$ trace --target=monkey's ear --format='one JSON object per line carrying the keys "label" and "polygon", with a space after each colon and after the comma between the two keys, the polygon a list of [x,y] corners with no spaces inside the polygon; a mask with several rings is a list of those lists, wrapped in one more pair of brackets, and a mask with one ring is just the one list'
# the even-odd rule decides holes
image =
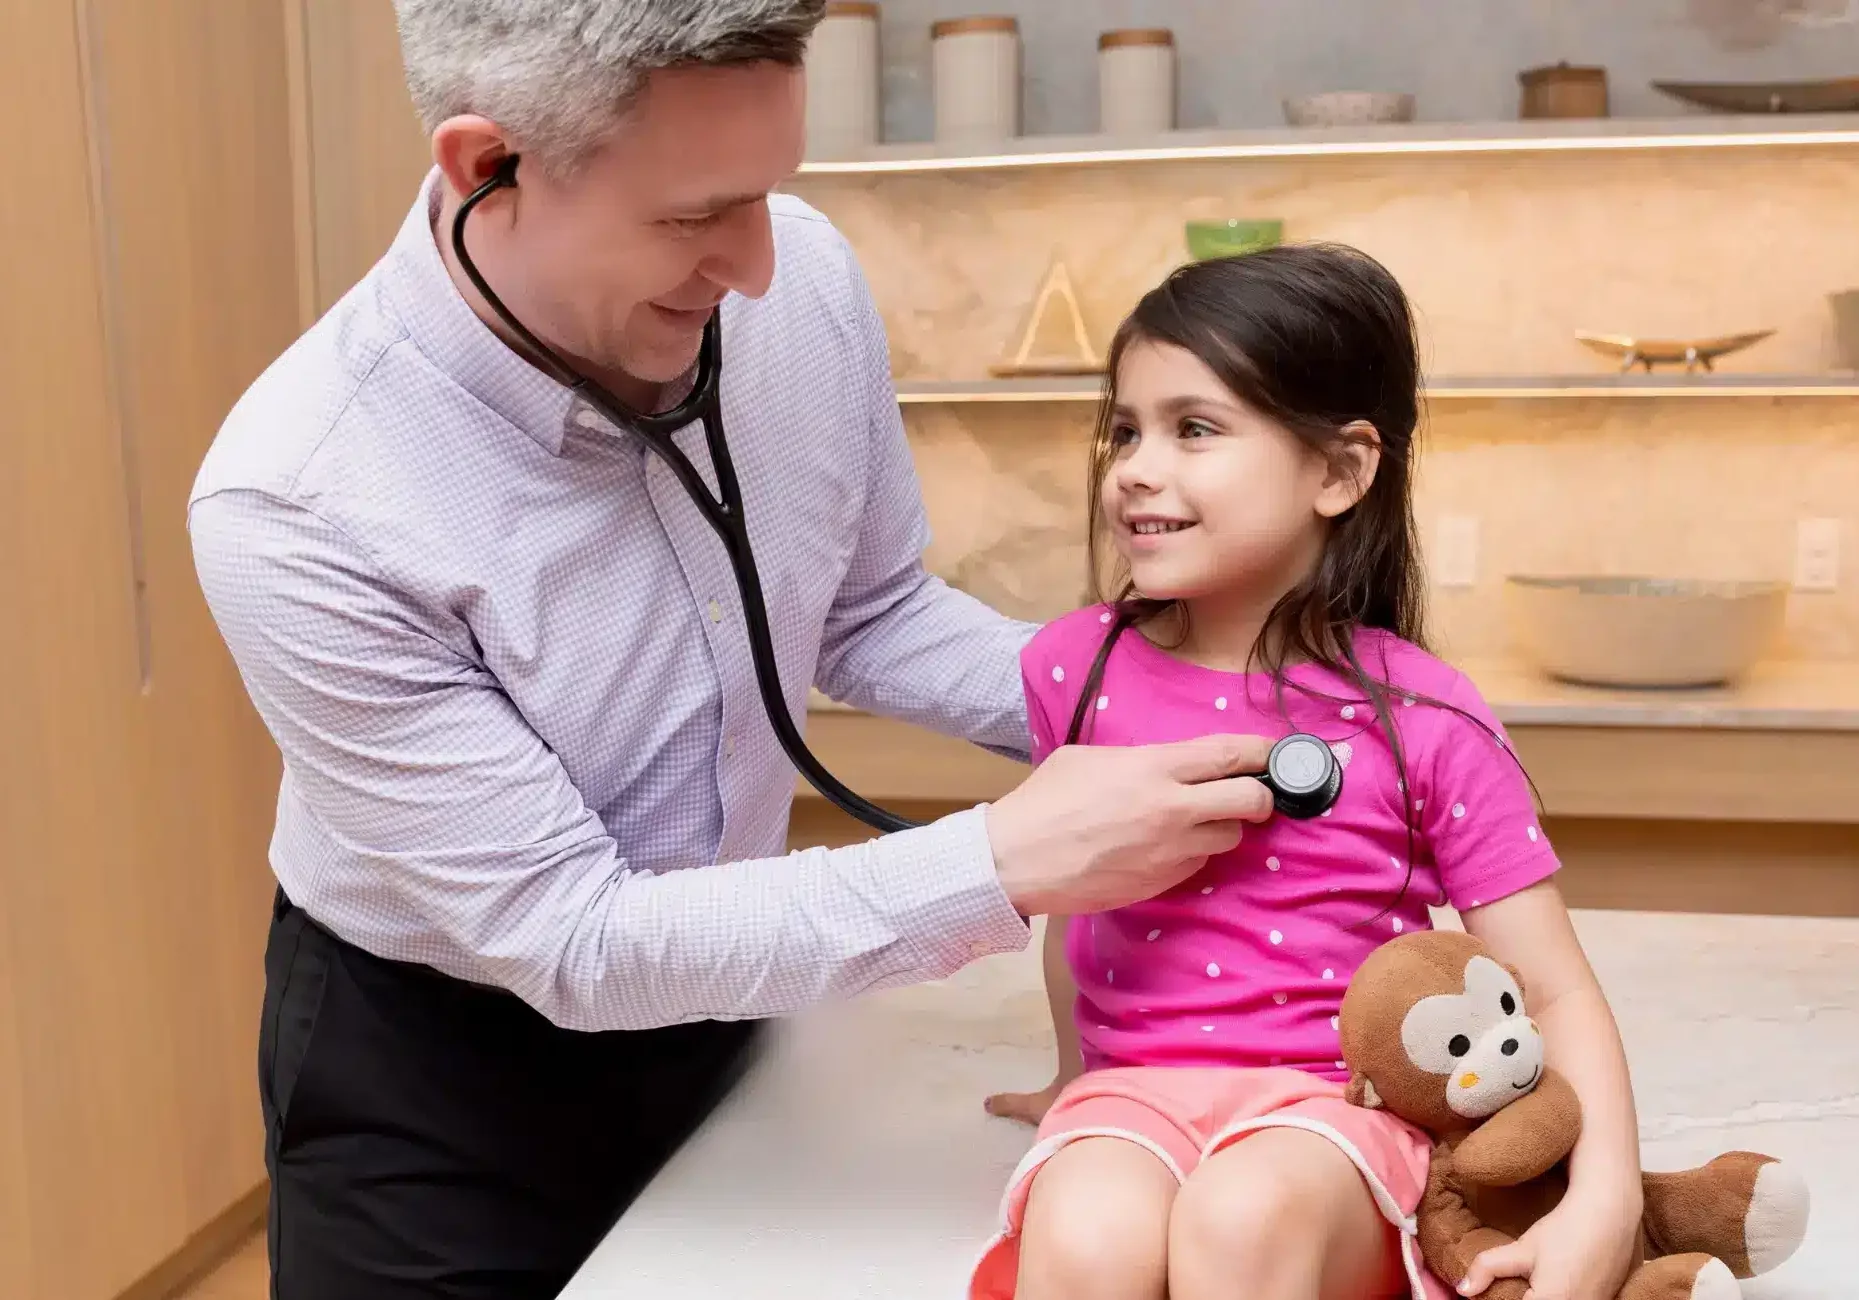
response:
{"label": "monkey's ear", "polygon": [[1345,1100],[1350,1104],[1369,1109],[1380,1109],[1383,1103],[1371,1080],[1359,1071],[1353,1073],[1345,1092]]}

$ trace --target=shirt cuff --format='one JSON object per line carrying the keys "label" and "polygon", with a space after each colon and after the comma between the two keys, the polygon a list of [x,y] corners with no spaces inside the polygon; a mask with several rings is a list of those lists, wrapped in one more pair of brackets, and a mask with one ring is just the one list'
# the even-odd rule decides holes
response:
{"label": "shirt cuff", "polygon": [[898,857],[887,883],[903,905],[898,920],[905,938],[925,954],[933,978],[945,978],[978,959],[1025,950],[1032,932],[1028,923],[1017,911],[1000,883],[986,826],[984,805],[949,815],[926,826],[894,834],[883,841]]}

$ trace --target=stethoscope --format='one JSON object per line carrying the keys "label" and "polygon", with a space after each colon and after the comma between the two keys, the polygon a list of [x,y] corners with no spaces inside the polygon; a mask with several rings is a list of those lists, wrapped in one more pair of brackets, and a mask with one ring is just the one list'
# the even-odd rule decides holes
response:
{"label": "stethoscope", "polygon": [[[451,241],[456,258],[479,294],[532,353],[552,370],[556,379],[617,427],[630,429],[669,467],[723,545],[739,589],[752,661],[766,714],[785,753],[815,789],[837,808],[884,834],[922,825],[868,802],[835,778],[808,749],[785,704],[762,589],[749,538],[741,492],[727,444],[722,419],[720,313],[713,313],[704,327],[691,390],[678,404],[660,413],[634,411],[589,377],[578,372],[520,322],[486,283],[466,249],[464,231],[467,216],[482,200],[501,188],[515,188],[519,155],[511,155],[461,203],[452,223]],[[1315,737],[1295,733],[1275,744],[1262,779],[1273,791],[1278,810],[1296,818],[1314,817],[1333,804],[1341,788],[1341,768],[1328,746]],[[693,422],[701,423],[719,489],[713,497],[699,472],[673,440],[673,435]]]}

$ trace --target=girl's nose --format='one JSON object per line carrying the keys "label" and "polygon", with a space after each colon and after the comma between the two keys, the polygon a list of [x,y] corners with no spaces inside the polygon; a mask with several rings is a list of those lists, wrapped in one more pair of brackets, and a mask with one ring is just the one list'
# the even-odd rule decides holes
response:
{"label": "girl's nose", "polygon": [[1140,438],[1117,463],[1117,482],[1126,490],[1154,490],[1160,486],[1164,477],[1166,449],[1161,440],[1152,438]]}

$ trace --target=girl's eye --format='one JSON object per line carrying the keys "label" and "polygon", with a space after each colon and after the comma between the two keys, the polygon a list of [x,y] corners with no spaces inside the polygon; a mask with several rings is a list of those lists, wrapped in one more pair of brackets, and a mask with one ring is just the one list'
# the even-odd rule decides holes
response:
{"label": "girl's eye", "polygon": [[1196,438],[1215,435],[1218,431],[1211,426],[1199,420],[1186,420],[1181,427],[1181,433],[1183,437]]}
{"label": "girl's eye", "polygon": [[1127,425],[1117,425],[1110,430],[1109,437],[1112,446],[1123,446],[1135,441],[1139,436],[1138,432],[1132,427]]}

